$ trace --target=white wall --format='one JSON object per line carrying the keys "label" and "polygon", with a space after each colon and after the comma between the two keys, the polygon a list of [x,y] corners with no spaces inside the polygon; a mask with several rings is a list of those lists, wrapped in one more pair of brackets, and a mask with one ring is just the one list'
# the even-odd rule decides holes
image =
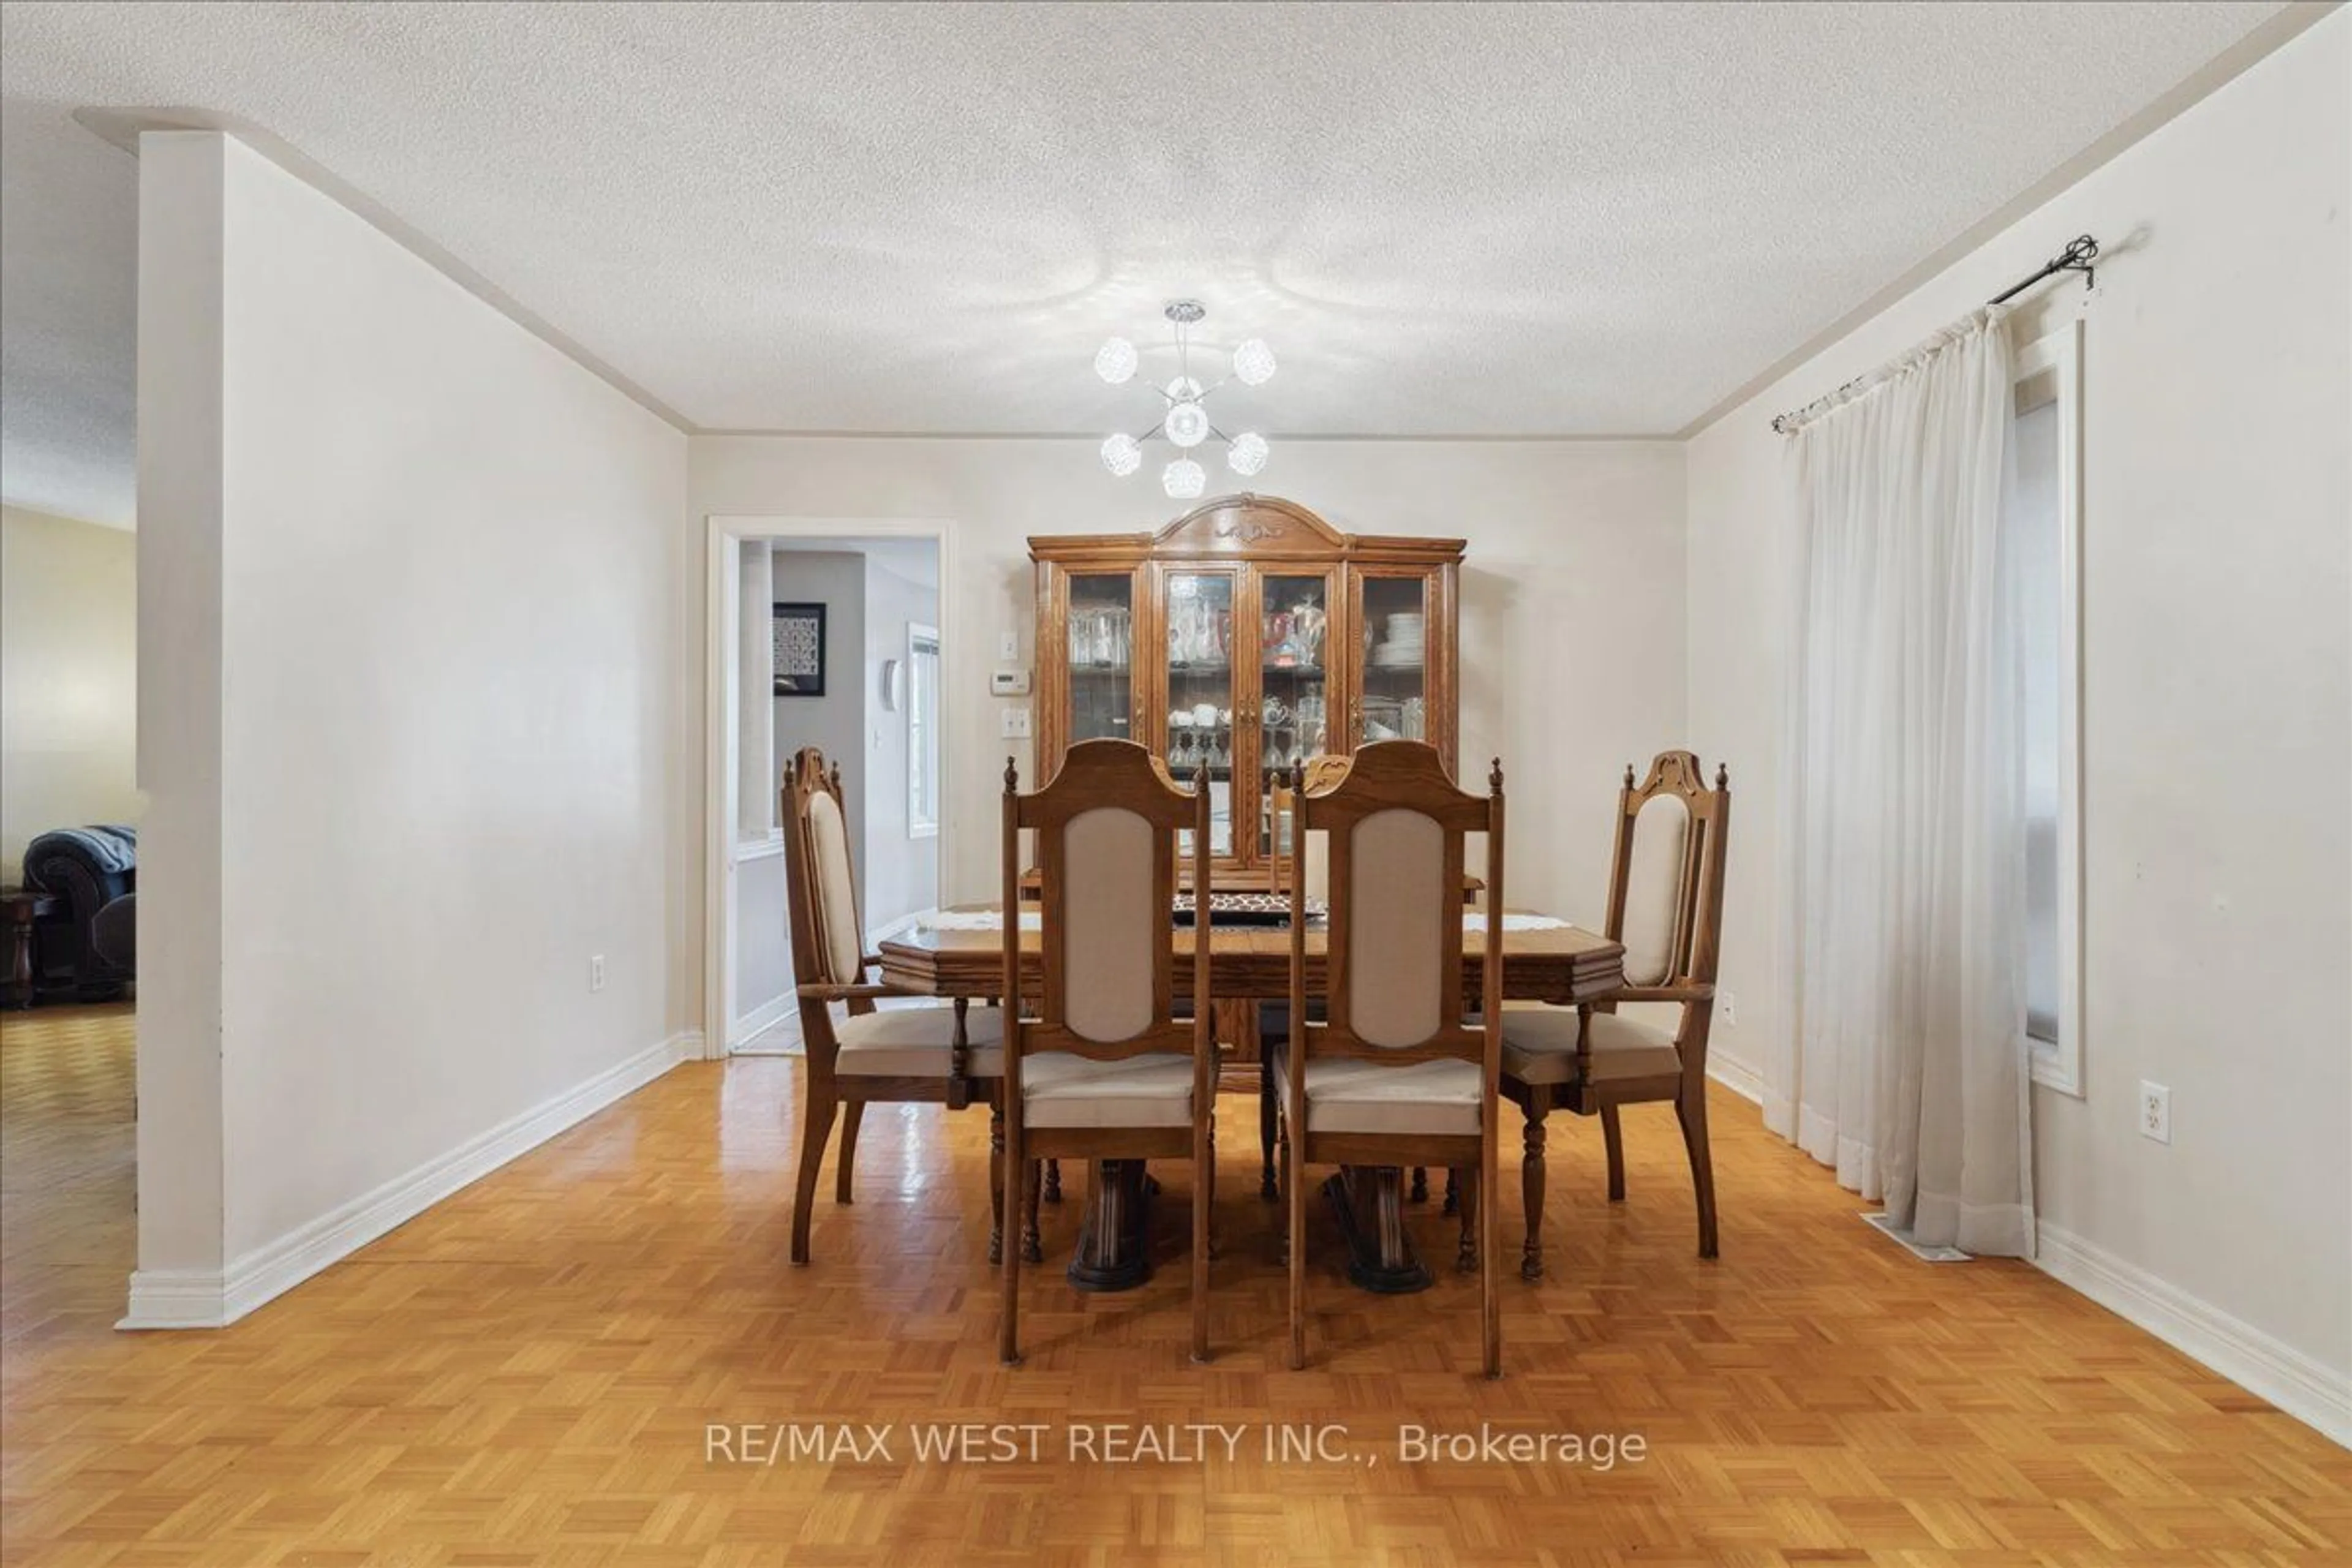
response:
{"label": "white wall", "polygon": [[[232,139],[183,132],[142,139],[141,413],[142,763],[155,795],[142,864],[144,999],[141,1051],[141,1271],[225,1267],[229,1302],[296,1279],[401,1210],[390,1183],[511,1152],[520,1117],[578,1114],[583,1100],[673,1060],[690,996],[673,994],[676,868],[695,850],[674,756],[700,721],[680,682],[698,629],[680,623],[685,438],[342,207]],[[209,1116],[216,1178],[184,1148],[151,1146],[151,1122],[201,1145]],[[178,1190],[211,1179],[215,1222]],[[590,955],[604,955],[606,986],[590,993]]]}
{"label": "white wall", "polygon": [[[1676,442],[1284,442],[1257,489],[1308,505],[1344,531],[1468,537],[1472,542],[1463,576],[1463,757],[1504,756],[1513,801],[1510,899],[1600,920],[1617,776],[1624,764],[1684,741],[1682,454]],[[947,771],[943,792],[951,844],[940,901],[991,899],[1001,879],[996,818],[1004,756],[1017,755],[1025,779],[1035,776],[1030,743],[999,739],[999,700],[985,689],[1000,630],[1017,633],[1025,664],[1034,655],[1033,571],[1025,549],[1029,534],[1154,529],[1182,511],[1146,480],[1118,482],[1102,471],[1090,441],[698,437],[693,441],[690,531],[698,546],[707,515],[950,520],[958,543],[957,580],[941,584],[954,620],[944,652]]]}
{"label": "white wall", "polygon": [[136,785],[136,545],[128,531],[13,508],[0,508],[0,879],[21,881],[23,852],[31,837],[49,829],[99,823],[137,823],[143,808]]}
{"label": "white wall", "polygon": [[790,940],[786,862],[781,838],[760,847],[738,847],[734,878],[736,956],[733,994],[726,1040],[730,1047],[740,1045],[774,1025],[790,1012],[788,1002],[795,979]]}
{"label": "white wall", "polygon": [[909,725],[905,693],[895,711],[882,706],[882,668],[888,659],[907,664],[910,624],[939,625],[936,565],[922,581],[920,563],[900,558],[908,554],[935,555],[935,546],[928,541],[867,555],[864,684],[867,698],[866,791],[862,914],[869,932],[938,905],[938,837],[909,837]]}
{"label": "white wall", "polygon": [[[2107,247],[2084,325],[2084,721],[2086,1043],[2084,1098],[2035,1092],[2037,1177],[2047,1257],[2155,1320],[2166,1289],[2189,1299],[2167,1308],[2223,1337],[2235,1318],[2278,1363],[2273,1398],[2300,1379],[2340,1399],[2352,1357],[2352,1013],[2345,973],[2352,925],[2347,780],[2352,772],[2352,243],[2351,16],[2338,12],[1704,432],[1688,446],[1690,735],[1730,760],[1738,790],[1722,983],[1738,995],[1740,1026],[1717,1028],[1715,1050],[1760,1066],[1787,1029],[1773,964],[1776,744],[1781,696],[1780,563],[1790,527],[1780,442],[1766,423],[1961,316],[2085,230]],[[2145,1078],[2172,1088],[2173,1144],[2136,1134],[2137,1084]],[[2042,314],[2081,309],[2079,283],[2052,285]]]}
{"label": "white wall", "polygon": [[[866,693],[864,675],[867,564],[863,554],[838,549],[805,550],[780,543],[773,555],[772,590],[775,603],[821,603],[826,605],[825,688],[823,697],[772,697],[774,747],[779,784],[800,749],[820,747],[828,762],[838,766],[843,782],[844,811],[853,845],[858,844],[865,814]],[[856,865],[862,909],[865,867]]]}

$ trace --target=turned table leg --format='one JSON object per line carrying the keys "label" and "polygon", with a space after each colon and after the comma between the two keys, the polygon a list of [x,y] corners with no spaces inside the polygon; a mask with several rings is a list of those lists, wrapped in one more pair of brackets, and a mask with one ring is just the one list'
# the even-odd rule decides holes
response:
{"label": "turned table leg", "polygon": [[1404,1225],[1405,1178],[1401,1168],[1349,1166],[1327,1180],[1322,1188],[1342,1228],[1349,1250],[1349,1277],[1360,1289],[1381,1294],[1411,1293],[1430,1288],[1433,1279],[1414,1255]]}
{"label": "turned table leg", "polygon": [[1066,1272],[1073,1288],[1103,1293],[1134,1289],[1148,1280],[1150,1272],[1144,1225],[1147,1190],[1145,1162],[1139,1160],[1097,1160],[1090,1163],[1086,1207],[1081,1221],[1076,1252]]}

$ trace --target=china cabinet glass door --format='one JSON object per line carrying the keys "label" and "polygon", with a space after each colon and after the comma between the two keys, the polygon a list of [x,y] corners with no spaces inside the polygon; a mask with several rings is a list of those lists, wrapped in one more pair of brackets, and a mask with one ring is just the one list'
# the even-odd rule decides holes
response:
{"label": "china cabinet glass door", "polygon": [[1430,719],[1433,661],[1430,580],[1426,574],[1360,571],[1354,574],[1355,635],[1361,643],[1360,680],[1351,706],[1352,744],[1398,739],[1437,741]]}
{"label": "china cabinet glass door", "polygon": [[1069,675],[1069,742],[1102,738],[1130,739],[1133,705],[1133,576],[1128,572],[1098,574],[1073,574],[1068,580],[1067,661]]}
{"label": "china cabinet glass door", "polygon": [[1239,699],[1236,656],[1249,651],[1248,628],[1237,626],[1239,575],[1232,570],[1171,569],[1163,575],[1167,700],[1166,761],[1178,781],[1189,781],[1204,763],[1209,770],[1212,819],[1211,854],[1224,859],[1234,857],[1234,810],[1236,752],[1240,738],[1234,716]]}
{"label": "china cabinet glass door", "polygon": [[1270,808],[1275,773],[1297,769],[1313,757],[1330,751],[1335,648],[1337,595],[1329,574],[1291,574],[1265,573],[1259,577],[1260,602],[1257,784],[1259,858],[1268,860],[1277,848]]}

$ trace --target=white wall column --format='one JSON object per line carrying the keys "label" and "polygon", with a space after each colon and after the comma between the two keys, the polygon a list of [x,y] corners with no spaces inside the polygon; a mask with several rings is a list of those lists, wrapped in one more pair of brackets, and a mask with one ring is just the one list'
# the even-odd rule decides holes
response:
{"label": "white wall column", "polygon": [[141,140],[138,323],[138,773],[149,802],[141,839],[141,973],[137,1058],[138,1266],[129,1326],[167,1326],[220,1321],[224,1238],[223,702],[225,138],[203,132],[147,132]]}

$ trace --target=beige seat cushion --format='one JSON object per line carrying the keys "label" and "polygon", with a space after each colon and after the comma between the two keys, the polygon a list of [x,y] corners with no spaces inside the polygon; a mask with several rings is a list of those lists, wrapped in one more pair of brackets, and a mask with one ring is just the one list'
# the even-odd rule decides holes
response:
{"label": "beige seat cushion", "polygon": [[1148,1053],[1118,1060],[1097,1061],[1066,1051],[1024,1055],[1022,1065],[1024,1120],[1029,1127],[1077,1128],[1190,1127],[1192,1118],[1193,1063],[1188,1056],[1171,1052]]}
{"label": "beige seat cushion", "polygon": [[[950,1005],[885,1008],[835,1023],[835,1035],[839,1044],[836,1072],[864,1076],[930,1077],[944,1079],[949,1073],[955,1025],[954,1010]],[[967,1074],[975,1078],[997,1078],[1003,1075],[1003,1015],[1001,1010],[973,1005],[967,1014]]]}
{"label": "beige seat cushion", "polygon": [[[1546,1007],[1518,1008],[1507,1005],[1503,1013],[1503,1068],[1506,1074],[1529,1085],[1570,1082],[1574,1075],[1578,1017],[1574,1009]],[[1593,1080],[1600,1081],[1675,1075],[1680,1071],[1680,1058],[1671,1035],[1649,1024],[1612,1014],[1595,1012],[1590,1020]]]}
{"label": "beige seat cushion", "polygon": [[[1308,1131],[1336,1133],[1476,1135],[1481,1130],[1482,1069],[1475,1064],[1459,1060],[1433,1060],[1396,1066],[1343,1057],[1309,1059],[1305,1086]],[[1287,1059],[1277,1064],[1278,1087],[1286,1100],[1290,1091]]]}

